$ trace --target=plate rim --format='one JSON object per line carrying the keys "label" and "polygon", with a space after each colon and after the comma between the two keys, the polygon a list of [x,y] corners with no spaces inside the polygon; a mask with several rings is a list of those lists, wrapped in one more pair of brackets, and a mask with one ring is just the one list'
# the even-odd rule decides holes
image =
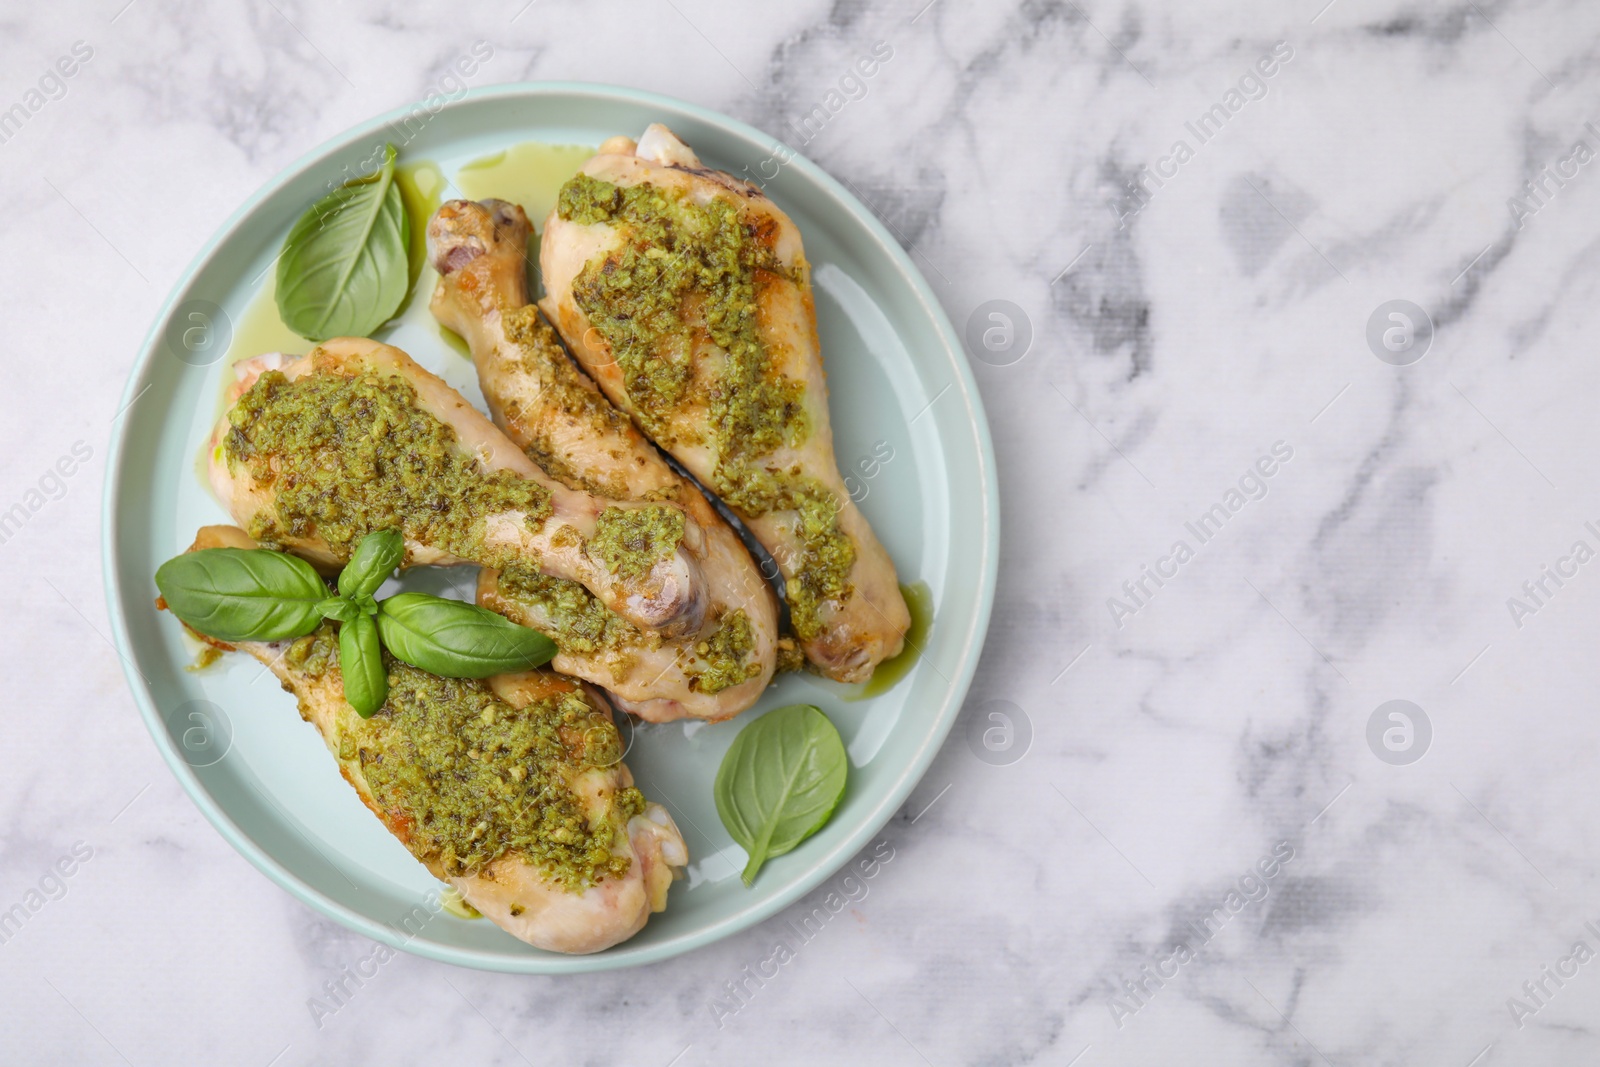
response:
{"label": "plate rim", "polygon": [[[989,423],[961,338],[922,273],[876,215],[819,165],[786,145],[789,162],[833,198],[887,253],[951,354],[955,380],[977,443],[977,473],[983,491],[977,607],[961,640],[966,653],[933,724],[876,807],[867,810],[850,833],[814,860],[810,869],[766,900],[735,911],[683,936],[629,950],[627,942],[596,954],[508,956],[480,949],[456,948],[402,936],[392,928],[322,894],[258,845],[218,804],[174,746],[150,689],[134,663],[124,596],[118,582],[115,549],[128,421],[118,421],[110,440],[102,499],[101,566],[112,635],[125,677],[152,740],[184,791],[232,848],[297,901],[379,943],[426,958],[470,968],[504,973],[551,974],[612,970],[662,961],[719,941],[783,911],[834,874],[881,831],[919,783],[952,729],[968,695],[988,630],[997,583],[1000,531],[997,472]],[[409,115],[417,105],[412,101],[334,134],[275,173],[223,221],[175,281],[145,335],[119,401],[118,416],[127,412],[153,367],[163,326],[179,301],[230,236],[272,193],[335,153]],[[473,88],[444,104],[436,115],[483,99],[586,97],[679,113],[758,143],[783,144],[776,137],[726,114],[672,96],[613,84],[560,80],[511,82]]]}

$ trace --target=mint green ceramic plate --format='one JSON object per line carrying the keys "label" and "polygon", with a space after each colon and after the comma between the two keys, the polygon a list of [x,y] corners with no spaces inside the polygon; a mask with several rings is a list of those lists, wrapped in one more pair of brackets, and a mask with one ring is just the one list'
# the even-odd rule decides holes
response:
{"label": "mint green ceramic plate", "polygon": [[[424,956],[472,967],[527,973],[584,971],[656,961],[715,941],[772,915],[823,881],[867,844],[907,798],[954,722],[972,677],[990,613],[998,551],[998,505],[990,433],[957,335],[910,259],[867,209],[816,166],[798,157],[776,168],[771,137],[721,115],[653,94],[604,86],[547,83],[495,87],[468,94],[431,116],[419,109],[398,110],[342,135],[295,164],[247,202],[198,256],[155,321],[124,395],[105,502],[104,563],[112,623],[134,694],[160,751],[197,804],[234,847],[294,896],[367,936]],[[727,724],[640,725],[627,758],[647,796],[667,804],[688,841],[692,864],[661,912],[634,939],[596,956],[570,957],[536,951],[482,920],[466,921],[425,904],[439,886],[362,806],[288,696],[255,661],[236,654],[203,671],[187,672],[196,650],[171,617],[153,609],[155,567],[187,546],[199,525],[228,520],[201,481],[198,457],[219,409],[221,386],[236,351],[224,354],[228,333],[251,344],[274,258],[292,222],[329,186],[356,172],[386,139],[401,146],[402,162],[432,161],[453,181],[462,165],[524,142],[593,146],[615,134],[639,135],[652,120],[667,123],[712,166],[749,175],[779,171],[766,190],[799,224],[812,264],[838,458],[905,581],[927,583],[934,606],[933,623],[916,666],[891,690],[869,699],[808,675],[787,675],[753,711]],[[768,863],[751,889],[737,877],[745,857],[719,824],[710,789],[721,755],[750,715],[799,700],[820,705],[840,728],[853,765],[845,799],[824,829],[793,852]],[[431,277],[423,272],[423,297],[381,334],[481,404],[470,362],[448,346],[424,314]],[[468,591],[471,574],[437,571],[431,578]]]}

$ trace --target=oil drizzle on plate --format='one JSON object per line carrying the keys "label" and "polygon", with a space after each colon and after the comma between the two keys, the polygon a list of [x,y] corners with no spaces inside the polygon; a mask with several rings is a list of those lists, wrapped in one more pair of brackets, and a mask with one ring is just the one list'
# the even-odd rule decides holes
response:
{"label": "oil drizzle on plate", "polygon": [[[251,300],[234,326],[233,340],[223,358],[224,368],[230,368],[241,360],[272,352],[300,354],[311,348],[311,343],[283,324],[275,300],[276,280],[276,269],[268,269],[262,287]],[[225,372],[224,381],[230,385],[234,377]]]}
{"label": "oil drizzle on plate", "polygon": [[470,352],[463,339],[437,323],[428,308],[438,277],[437,273],[427,261],[426,234],[429,222],[443,200],[448,183],[439,167],[429,160],[398,167],[396,179],[411,230],[408,254],[412,288],[393,318],[372,334],[375,339],[386,342],[401,324],[410,325],[439,338],[450,348],[462,356],[470,358]]}
{"label": "oil drizzle on plate", "polygon": [[859,692],[846,698],[853,701],[872,698],[887,692],[905,677],[919,659],[933,620],[933,605],[931,591],[926,582],[919,581],[909,585],[901,584],[900,589],[909,609],[911,624],[905,640],[905,645],[900,654],[879,664],[872,677]]}
{"label": "oil drizzle on plate", "polygon": [[426,260],[426,234],[428,223],[440,204],[446,183],[442,172],[436,164],[425,161],[396,168],[396,181],[409,224],[408,263],[411,285],[406,301],[401,306],[400,314],[418,294],[417,282]]}
{"label": "oil drizzle on plate", "polygon": [[497,153],[479,158],[462,166],[457,174],[456,185],[466,197],[476,200],[498,198],[520,205],[536,227],[541,226],[556,202],[561,188],[596,151],[592,147],[524,142]]}
{"label": "oil drizzle on plate", "polygon": [[482,913],[464,899],[456,888],[452,885],[445,885],[439,891],[439,898],[441,909],[458,918],[469,920],[482,919]]}

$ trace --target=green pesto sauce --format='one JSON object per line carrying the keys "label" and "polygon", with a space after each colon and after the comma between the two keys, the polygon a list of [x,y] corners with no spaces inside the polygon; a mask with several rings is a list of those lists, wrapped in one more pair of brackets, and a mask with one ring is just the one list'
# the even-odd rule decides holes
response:
{"label": "green pesto sauce", "polygon": [[722,616],[716,630],[706,639],[696,644],[696,652],[709,665],[694,675],[691,683],[695,689],[708,694],[715,694],[759,675],[761,671],[760,664],[749,659],[755,647],[754,629],[742,608]]}
{"label": "green pesto sauce", "polygon": [[623,618],[610,611],[582,585],[576,582],[521,568],[500,571],[497,586],[500,595],[537,612],[541,619],[540,629],[565,652],[586,655],[604,653],[625,655],[627,651],[641,645],[653,647],[659,644],[660,636],[642,631]]}
{"label": "green pesto sauce", "polygon": [[321,677],[330,668],[338,665],[338,646],[337,629],[331,621],[324,620],[313,633],[294,640],[285,652],[285,660],[298,671],[312,677]]}
{"label": "green pesto sauce", "polygon": [[685,515],[680,508],[664,504],[650,504],[631,508],[611,506],[604,509],[596,519],[595,532],[587,541],[586,548],[590,556],[604,564],[608,571],[630,581],[644,577],[659,563],[675,554],[685,533]]}
{"label": "green pesto sauce", "polygon": [[[537,628],[552,639],[563,652],[600,658],[620,677],[632,669],[634,652],[659,648],[662,642],[658,634],[643,631],[611,612],[578,583],[520,569],[501,572],[497,582],[497,594],[539,620]],[[712,695],[762,673],[760,664],[751,659],[756,644],[753,628],[742,608],[723,616],[715,630],[695,647],[700,660],[686,668],[693,690]]]}
{"label": "green pesto sauce", "polygon": [[622,754],[621,740],[608,714],[591,706],[580,689],[517,709],[496,697],[485,681],[441,678],[387,657],[390,690],[386,704],[361,726],[357,739],[358,759],[377,803],[411,820],[408,848],[421,859],[436,859],[450,876],[474,873],[511,850],[523,854],[565,889],[576,892],[604,879],[625,874],[631,862],[626,853],[612,851],[625,840],[627,821],[645,809],[640,791],[626,787],[608,799],[604,816],[591,825],[582,802],[570,789],[571,780],[589,767],[614,765]]}
{"label": "green pesto sauce", "polygon": [[515,565],[520,555],[511,547],[486,545],[482,535],[486,516],[520,511],[531,528],[538,528],[552,514],[548,490],[509,471],[484,472],[475,458],[460,449],[454,430],[419,405],[414,387],[402,378],[370,372],[351,377],[330,373],[311,374],[291,381],[278,371],[264,373],[233,407],[224,447],[230,466],[243,463],[258,482],[273,489],[275,506],[252,519],[248,533],[270,547],[286,537],[321,537],[340,559],[347,559],[356,542],[369,532],[399,527],[407,538],[491,567]]}
{"label": "green pesto sauce", "polygon": [[834,494],[814,479],[796,477],[777,498],[774,509],[793,509],[797,515],[795,535],[801,547],[801,559],[785,582],[785,597],[790,608],[791,624],[801,641],[809,641],[822,632],[821,609],[826,602],[843,600],[852,592],[848,577],[856,558],[855,546],[839,525],[840,502]]}
{"label": "green pesto sauce", "polygon": [[[838,523],[839,503],[824,485],[793,470],[774,470],[764,461],[779,447],[799,447],[811,433],[800,384],[777,373],[759,326],[759,287],[787,280],[806,286],[805,268],[786,272],[771,249],[772,235],[742,221],[738,205],[721,195],[703,204],[647,183],[622,187],[580,174],[564,185],[557,205],[561,218],[584,224],[609,223],[618,227],[626,238],[618,252],[588,262],[573,284],[574,299],[612,349],[643,428],[669,451],[679,439],[672,417],[687,401],[703,402],[709,411],[702,437],[717,453],[711,486],[731,506],[752,518],[777,510],[797,510],[800,556],[786,585],[792,624],[803,641],[821,633],[821,604],[847,596],[855,548]],[[715,380],[696,384],[692,344],[701,330],[727,355]]]}

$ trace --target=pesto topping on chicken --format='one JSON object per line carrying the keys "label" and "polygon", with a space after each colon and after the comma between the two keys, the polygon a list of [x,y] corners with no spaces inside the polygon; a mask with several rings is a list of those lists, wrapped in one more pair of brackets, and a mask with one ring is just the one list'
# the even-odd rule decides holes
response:
{"label": "pesto topping on chicken", "polygon": [[[389,686],[387,702],[369,719],[341,714],[335,753],[341,761],[357,763],[376,801],[400,828],[399,836],[420,860],[438,860],[450,875],[472,874],[510,851],[522,853],[556,883],[575,893],[605,878],[625,875],[631,863],[623,847],[628,820],[646,808],[642,794],[634,787],[596,796],[592,813],[570,787],[584,770],[614,766],[622,757],[622,741],[606,709],[594,707],[581,688],[539,700],[519,709],[498,698],[485,681],[441,678],[385,655]],[[338,629],[326,621],[314,632],[288,644],[283,659],[297,671],[315,679],[339,668]]]}
{"label": "pesto topping on chicken", "polygon": [[338,663],[338,645],[337,630],[333,623],[325,620],[314,632],[293,641],[285,651],[285,660],[297,670],[313,678],[321,676]]}
{"label": "pesto topping on chicken", "polygon": [[511,565],[520,558],[513,548],[485,544],[483,520],[492,515],[520,512],[531,529],[540,527],[551,514],[549,492],[542,486],[508,471],[488,472],[459,445],[455,430],[420,405],[415,388],[403,378],[369,371],[353,376],[319,372],[291,380],[277,370],[263,374],[231,409],[224,446],[229,465],[243,464],[254,479],[274,492],[274,508],[265,509],[250,522],[249,534],[270,546],[288,537],[321,537],[340,559],[347,559],[356,542],[369,532],[399,527],[408,539],[437,546],[457,556],[491,566]]}
{"label": "pesto topping on chicken", "polygon": [[685,533],[685,514],[678,508],[662,503],[629,508],[614,506],[605,508],[596,519],[595,532],[585,543],[590,556],[602,562],[609,572],[631,582],[646,576],[659,563],[675,554]]}
{"label": "pesto topping on chicken", "polygon": [[730,505],[754,516],[777,512],[793,512],[793,536],[800,546],[799,557],[785,565],[784,595],[790,609],[791,625],[802,642],[814,638],[822,631],[821,609],[825,602],[843,600],[852,590],[848,577],[856,558],[855,546],[839,523],[840,502],[836,495],[818,480],[792,472],[776,473],[768,470],[750,471],[737,494],[724,496]]}
{"label": "pesto topping on chicken", "polygon": [[419,859],[436,859],[450,876],[474,873],[509,852],[521,853],[567,890],[577,892],[606,878],[625,875],[631,863],[625,846],[628,820],[646,808],[642,793],[631,787],[599,795],[591,806],[573,791],[574,779],[588,769],[613,765],[622,757],[622,742],[607,712],[591,705],[580,688],[515,708],[497,697],[484,681],[441,678],[387,657],[390,689],[385,705],[357,729],[357,747],[360,766],[378,804],[406,825],[402,838]]}
{"label": "pesto topping on chicken", "polygon": [[[557,206],[561,218],[582,224],[612,224],[624,238],[620,248],[585,265],[572,286],[575,301],[612,350],[642,428],[661,445],[709,445],[717,459],[710,485],[729,505],[750,518],[787,510],[797,511],[796,532],[802,547],[785,587],[794,629],[805,640],[820,633],[822,604],[848,596],[856,549],[838,522],[840,503],[825,485],[771,460],[777,449],[802,445],[812,433],[801,384],[780,374],[761,330],[759,296],[767,285],[807,284],[804,265],[786,270],[773,252],[771,223],[744,221],[738,203],[722,195],[703,203],[646,182],[624,188],[580,173],[563,187]],[[703,406],[706,415],[698,432],[676,427],[674,416],[688,406]],[[727,356],[696,362],[694,345],[703,335]]]}
{"label": "pesto topping on chicken", "polygon": [[[508,570],[498,575],[493,596],[485,604],[548,635],[564,652],[598,657],[619,676],[624,675],[632,668],[634,651],[654,650],[662,645],[659,635],[639,630],[603,607],[584,587],[572,582],[525,570]],[[687,666],[691,688],[710,696],[761,674],[761,664],[752,658],[756,644],[753,626],[741,608],[724,615],[709,635],[695,645],[696,660]]]}
{"label": "pesto topping on chicken", "polygon": [[531,624],[552,639],[565,652],[587,655],[602,653],[625,655],[627,650],[638,646],[656,647],[661,643],[659,635],[641,630],[609,610],[580,583],[520,568],[512,568],[499,573],[496,583],[498,597],[520,607],[523,613],[531,617]]}
{"label": "pesto topping on chicken", "polygon": [[697,643],[695,650],[707,666],[694,675],[691,684],[701,692],[713,695],[761,674],[760,664],[749,659],[756,645],[753,628],[743,609],[737,609],[721,617],[717,628],[704,640]]}

